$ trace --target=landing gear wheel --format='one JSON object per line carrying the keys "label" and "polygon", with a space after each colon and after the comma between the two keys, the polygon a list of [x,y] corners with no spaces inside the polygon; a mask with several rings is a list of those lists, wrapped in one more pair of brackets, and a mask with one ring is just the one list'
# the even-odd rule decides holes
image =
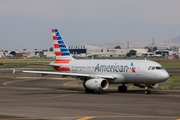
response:
{"label": "landing gear wheel", "polygon": [[127,87],[125,86],[119,86],[118,89],[119,92],[126,92],[127,91]]}
{"label": "landing gear wheel", "polygon": [[127,86],[123,86],[123,92],[127,92]]}
{"label": "landing gear wheel", "polygon": [[148,89],[148,85],[146,86],[145,87],[145,94],[150,94],[152,92]]}
{"label": "landing gear wheel", "polygon": [[91,90],[87,88],[85,88],[85,92],[88,93],[94,93],[94,90]]}
{"label": "landing gear wheel", "polygon": [[122,92],[122,86],[119,86],[118,89],[119,92]]}
{"label": "landing gear wheel", "polygon": [[145,90],[145,94],[150,94],[152,92],[149,90]]}

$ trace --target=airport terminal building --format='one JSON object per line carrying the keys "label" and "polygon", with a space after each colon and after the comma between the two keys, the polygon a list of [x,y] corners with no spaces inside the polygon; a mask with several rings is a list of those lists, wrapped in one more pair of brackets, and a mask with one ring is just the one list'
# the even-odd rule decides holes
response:
{"label": "airport terminal building", "polygon": [[[96,57],[125,57],[127,53],[131,50],[133,50],[131,49],[112,49],[112,48],[110,49],[96,46],[84,45],[83,46],[79,45],[80,46],[68,46],[68,48],[70,52],[72,55],[77,57],[78,56],[92,56],[92,55]],[[140,48],[137,49],[132,49],[136,51],[137,51],[136,55],[138,56],[142,56],[142,54],[147,54],[148,50],[143,48],[142,49]]]}
{"label": "airport terminal building", "polygon": [[[179,57],[180,49],[180,47],[175,47],[173,46],[169,48],[165,48],[159,47],[158,48],[156,51],[152,52],[148,52],[148,49],[142,48],[129,48],[117,49],[102,47],[98,46],[86,45],[74,45],[66,47],[68,48],[70,52],[73,57],[79,57],[83,58],[90,57],[126,57],[126,55],[130,50],[134,50],[136,51],[136,55],[132,57],[151,57],[159,55],[158,57],[161,56],[172,56],[172,58],[174,58],[173,56],[177,57],[175,58]],[[6,51],[6,56],[9,56],[7,55],[8,53],[10,57],[14,57],[12,56],[10,56],[12,52],[15,52],[16,53],[15,57],[18,58],[23,58],[40,57],[49,57],[54,58],[55,56],[53,51],[43,50],[38,50],[36,49],[32,50],[28,50],[25,49],[21,50],[15,50],[7,53]],[[2,51],[1,50],[0,56],[1,58],[4,56],[4,52]]]}

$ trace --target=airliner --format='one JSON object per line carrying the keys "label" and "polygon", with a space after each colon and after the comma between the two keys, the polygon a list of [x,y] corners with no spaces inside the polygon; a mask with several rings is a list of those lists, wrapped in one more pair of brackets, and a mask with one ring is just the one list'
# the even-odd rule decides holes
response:
{"label": "airliner", "polygon": [[127,84],[132,84],[134,85],[145,89],[145,94],[150,94],[151,92],[149,88],[155,88],[159,85],[157,84],[166,81],[169,77],[169,75],[162,65],[156,62],[148,60],[94,60],[78,60],[73,58],[67,48],[65,43],[57,29],[52,29],[52,36],[54,44],[54,51],[56,58],[56,60],[48,64],[53,67],[56,71],[29,71],[25,70],[22,72],[29,73],[50,74],[65,76],[69,76],[74,77],[83,81],[83,85],[86,93],[94,93],[95,91],[108,89],[110,83],[111,84],[119,84],[118,89],[119,92],[126,92],[127,90]]}

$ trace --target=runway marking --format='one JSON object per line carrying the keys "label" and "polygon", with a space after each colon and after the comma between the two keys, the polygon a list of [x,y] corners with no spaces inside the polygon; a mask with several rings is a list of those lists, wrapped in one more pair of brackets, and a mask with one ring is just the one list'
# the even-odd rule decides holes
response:
{"label": "runway marking", "polygon": [[[25,87],[19,86],[21,87],[17,86],[10,86],[12,89],[12,87],[18,89],[34,90],[51,90],[52,92],[52,89],[48,88],[41,88],[29,87]],[[36,80],[40,80],[38,79],[32,78],[34,79],[28,80],[30,79],[26,80],[19,80],[6,82],[5,81],[4,86],[9,86],[9,84],[19,82],[29,81]],[[77,80],[72,80],[74,81],[67,82],[62,85],[65,86],[66,86],[73,83],[79,81]],[[163,105],[149,105],[150,106],[167,106],[170,104],[166,105],[167,104]],[[75,92],[78,93],[78,91],[71,90],[71,91],[68,90],[68,92]],[[121,105],[119,104],[107,104],[110,105]],[[142,106],[144,105],[146,105],[148,104],[138,104]],[[46,99],[50,99],[54,97],[49,97],[51,98],[43,98]],[[21,100],[28,100],[26,99],[18,99]],[[67,93],[67,90],[60,90],[62,91],[66,91]],[[108,105],[106,104],[100,104],[103,105]],[[95,105],[97,104],[93,104],[91,105]],[[59,92],[56,90],[55,90],[55,91]],[[30,77],[25,77],[28,78]],[[11,101],[13,100],[8,100]],[[36,100],[35,98],[34,100]],[[130,104],[129,106],[131,106]]]}
{"label": "runway marking", "polygon": [[76,120],[74,119],[79,120],[86,120],[94,118],[96,116],[88,116],[84,117],[80,116],[58,116],[60,117],[56,116],[58,117],[54,116],[56,117],[43,117],[40,119],[60,119],[61,120],[65,119],[69,119],[72,120],[70,119]]}
{"label": "runway marking", "polygon": [[30,98],[24,99],[20,99],[6,100],[3,101],[2,99],[0,102],[6,102],[19,101],[27,101],[31,100],[29,101],[34,100],[44,100],[48,99],[59,98],[68,96],[77,95],[75,94],[66,94],[64,95],[55,96],[47,97],[37,98],[32,99]]}
{"label": "runway marking", "polygon": [[[21,89],[26,89],[29,90],[27,89],[32,90],[51,90],[47,88],[40,88],[30,87],[16,86],[10,86],[12,87],[18,89],[16,88]],[[22,82],[27,81],[38,80],[42,80],[40,79],[36,79],[34,78],[30,80],[29,79],[27,80],[17,80],[6,82],[3,83],[4,86],[9,86],[9,84],[14,83]],[[72,80],[74,81],[67,82],[63,84],[63,86],[67,86],[68,84],[78,81],[76,80]],[[76,91],[72,91],[72,90],[69,92],[78,92]],[[60,90],[63,91],[67,91],[65,90]]]}
{"label": "runway marking", "polygon": [[[20,89],[33,90],[51,90],[52,92],[52,89],[48,88],[36,88],[30,87],[16,86],[10,86],[9,84],[21,82],[28,81],[36,80],[40,80],[41,79],[37,79],[33,78],[34,79],[29,80],[31,79],[25,80],[17,80],[6,82],[3,83],[4,86],[8,86],[12,88]],[[22,99],[24,98],[20,99],[6,100],[1,100],[0,102],[8,102],[11,101],[9,102],[14,101],[20,101],[24,100],[22,101],[27,100],[43,100],[47,99],[58,98],[67,96],[76,95],[74,94],[63,94],[65,95],[56,96],[46,97],[40,98],[28,99],[30,98],[26,99]],[[67,90],[69,91],[63,90],[60,91],[73,92],[79,93],[76,91],[71,91]],[[67,85],[69,83],[68,81]],[[30,77],[25,77],[28,78]],[[58,92],[57,89],[56,91]]]}
{"label": "runway marking", "polygon": [[[19,82],[28,81],[32,81],[30,80],[16,80],[14,81],[4,82],[3,86],[4,84],[4,86],[8,86],[8,84]],[[35,79],[34,78],[34,80],[35,80]]]}
{"label": "runway marking", "polygon": [[95,116],[88,116],[84,117],[77,120],[87,120],[97,117]]}
{"label": "runway marking", "polygon": [[[20,78],[24,78],[29,80],[19,80],[18,80],[7,82],[6,82],[2,85],[7,86],[9,84],[17,82],[29,81],[34,80],[39,80],[43,78],[41,77],[15,77],[19,79]],[[67,78],[51,78],[49,79],[58,80],[70,80]],[[65,86],[74,82],[78,80],[74,80],[70,82],[68,82],[63,84],[63,86]],[[32,79],[30,80],[28,79]]]}
{"label": "runway marking", "polygon": [[[155,118],[153,119],[162,118],[171,118],[175,119],[179,117],[180,116],[176,117],[178,116],[88,116],[84,117],[77,120],[88,120],[94,118]],[[180,119],[176,119],[179,120],[180,120]]]}
{"label": "runway marking", "polygon": [[76,82],[77,84],[77,80],[72,80],[74,81],[67,82],[61,85],[66,86],[68,85]]}
{"label": "runway marking", "polygon": [[[24,89],[29,90],[27,89],[32,90],[51,90],[53,89],[45,88],[40,88],[30,87],[16,86],[11,86],[8,84],[14,83],[27,81],[38,80],[42,80],[43,77],[16,77],[14,78],[22,79],[24,79],[23,80],[16,80],[7,82],[4,82],[3,85],[6,86],[10,86],[12,89],[12,87],[18,89]],[[63,84],[63,86],[65,86],[78,80],[73,80],[73,81],[71,80],[75,78],[49,78],[55,80],[61,80],[59,81],[64,80],[62,81],[66,80],[70,80],[72,81]],[[68,90],[68,92],[78,92],[73,90],[72,90]],[[60,90],[63,91],[67,91],[65,90]],[[45,78],[49,79],[46,77],[45,77]],[[26,79],[28,80],[24,80],[25,79]]]}
{"label": "runway marking", "polygon": [[[24,79],[23,80],[16,80],[15,80],[7,82],[3,82],[5,83],[2,85],[7,86],[8,86],[8,84],[19,82],[27,81],[38,80],[43,79],[40,77],[16,77],[14,78],[22,79]],[[28,80],[24,80],[25,79],[26,79]]]}
{"label": "runway marking", "polygon": [[64,119],[69,118],[80,118],[76,120],[89,120],[95,118],[109,118],[107,119],[114,118],[144,118],[145,119],[146,118],[157,119],[157,118],[161,119],[165,118],[163,119],[169,119],[170,118],[180,120],[180,119],[176,119],[180,117],[178,116],[179,117],[175,116],[86,116],[82,117],[78,116],[70,116],[66,117],[68,116],[64,117],[66,116],[62,117],[64,116],[61,116],[57,117],[44,117],[41,119],[61,119],[66,118]]}
{"label": "runway marking", "polygon": [[[171,118],[174,119],[175,117],[175,119],[178,117],[176,116],[87,116],[80,118],[78,117],[81,117],[79,116],[71,116],[67,117],[46,117],[35,119],[37,118],[4,118],[6,119],[0,118],[0,120],[22,120],[20,119],[25,120],[36,120],[40,119],[38,120],[47,119],[61,119],[66,118],[64,119],[69,118],[78,118],[80,119],[76,119],[79,120],[89,120],[95,118],[148,118],[157,119],[157,118],[161,119],[165,118],[164,119],[168,118],[167,119]],[[180,120],[180,118],[178,119],[177,120]]]}
{"label": "runway marking", "polygon": [[[19,82],[30,81],[35,80],[39,80],[43,79],[41,77],[32,77],[34,78],[31,77],[20,77],[23,78],[28,78],[28,79],[29,80],[16,80],[7,82],[4,82],[3,84],[4,86],[8,86],[8,84]],[[74,81],[67,82],[63,84],[63,86],[67,86],[67,85],[78,81],[76,80],[72,80]],[[30,78],[32,79],[30,80],[29,79]],[[42,79],[38,79],[40,78],[41,78]],[[63,80],[65,80],[64,78]],[[18,78],[19,78],[19,77],[18,76]],[[56,79],[57,81],[57,78]]]}

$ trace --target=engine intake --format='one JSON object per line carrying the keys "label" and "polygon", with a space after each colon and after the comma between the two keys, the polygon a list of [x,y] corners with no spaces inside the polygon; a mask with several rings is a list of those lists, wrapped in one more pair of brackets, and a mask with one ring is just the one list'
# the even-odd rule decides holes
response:
{"label": "engine intake", "polygon": [[85,82],[85,87],[92,90],[106,90],[108,88],[109,84],[108,80],[102,78],[99,78],[95,79],[90,79]]}

